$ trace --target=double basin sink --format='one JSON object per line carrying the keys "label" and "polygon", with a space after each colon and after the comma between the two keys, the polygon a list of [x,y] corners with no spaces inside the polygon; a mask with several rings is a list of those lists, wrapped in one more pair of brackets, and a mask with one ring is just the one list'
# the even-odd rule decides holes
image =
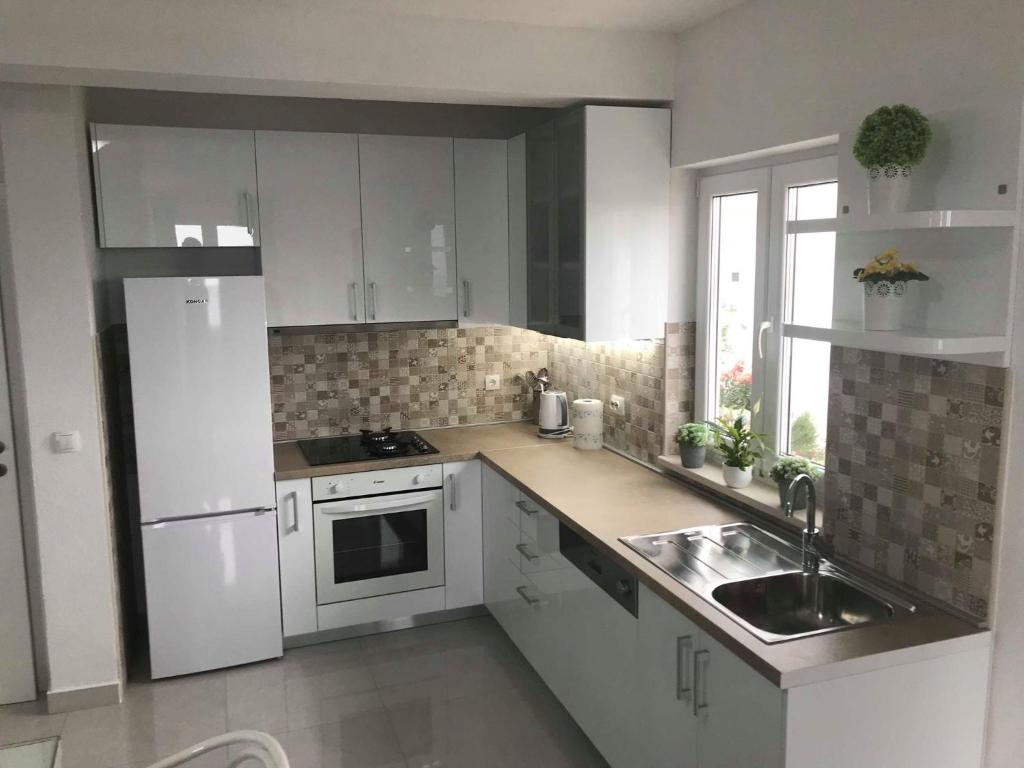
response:
{"label": "double basin sink", "polygon": [[774,643],[876,623],[893,621],[916,611],[913,605],[823,561],[818,572],[807,572],[802,569],[802,554],[799,548],[749,522],[694,528],[660,534],[625,537],[621,541],[678,581],[711,602],[766,643]]}

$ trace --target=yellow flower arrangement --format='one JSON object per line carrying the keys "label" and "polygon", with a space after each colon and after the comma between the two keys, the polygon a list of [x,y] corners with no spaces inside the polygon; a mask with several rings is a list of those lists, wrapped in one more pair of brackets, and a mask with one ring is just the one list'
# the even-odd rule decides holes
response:
{"label": "yellow flower arrangement", "polygon": [[873,282],[887,281],[892,282],[916,280],[929,280],[928,276],[921,272],[912,264],[908,262],[900,262],[898,258],[899,252],[894,249],[888,249],[872,259],[865,267],[856,269],[853,276],[860,282],[868,281]]}

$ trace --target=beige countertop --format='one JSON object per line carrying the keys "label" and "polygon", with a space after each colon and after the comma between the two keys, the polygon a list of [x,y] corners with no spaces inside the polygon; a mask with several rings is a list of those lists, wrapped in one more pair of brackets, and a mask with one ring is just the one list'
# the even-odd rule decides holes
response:
{"label": "beige countertop", "polygon": [[538,438],[533,424],[517,423],[427,430],[420,432],[440,453],[407,459],[309,467],[295,443],[275,444],[276,478],[280,480],[480,458],[636,575],[639,580],[781,688],[786,688],[986,646],[991,633],[918,601],[918,613],[895,623],[874,625],[775,644],[764,643],[696,593],[683,586],[620,542],[618,538],[746,519],[739,514],[698,493],[681,482],[652,471],[609,450],[576,451],[569,441],[548,441]]}

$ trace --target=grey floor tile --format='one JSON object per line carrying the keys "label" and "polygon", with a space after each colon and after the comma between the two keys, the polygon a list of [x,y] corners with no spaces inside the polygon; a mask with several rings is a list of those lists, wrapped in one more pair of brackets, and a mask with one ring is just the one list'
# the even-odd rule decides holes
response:
{"label": "grey floor tile", "polygon": [[[282,743],[294,768],[508,768],[607,768],[599,754],[490,616],[368,637],[290,650],[282,659],[164,681],[130,683],[123,704],[50,717],[38,703],[0,707],[0,743],[57,735],[63,736],[65,768],[140,768],[204,738],[230,730],[253,728],[271,733]],[[222,768],[237,751],[219,750],[192,763],[188,768]]]}

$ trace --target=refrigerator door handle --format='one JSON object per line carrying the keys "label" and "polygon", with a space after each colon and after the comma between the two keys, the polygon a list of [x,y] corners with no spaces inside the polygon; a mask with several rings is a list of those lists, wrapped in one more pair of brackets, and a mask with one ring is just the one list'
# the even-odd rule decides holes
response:
{"label": "refrigerator door handle", "polygon": [[142,522],[141,525],[146,526],[179,522],[216,518],[230,516],[250,515],[259,516],[276,510],[276,508],[271,506],[257,507],[198,514],[194,515],[186,515],[171,517],[164,517]]}

